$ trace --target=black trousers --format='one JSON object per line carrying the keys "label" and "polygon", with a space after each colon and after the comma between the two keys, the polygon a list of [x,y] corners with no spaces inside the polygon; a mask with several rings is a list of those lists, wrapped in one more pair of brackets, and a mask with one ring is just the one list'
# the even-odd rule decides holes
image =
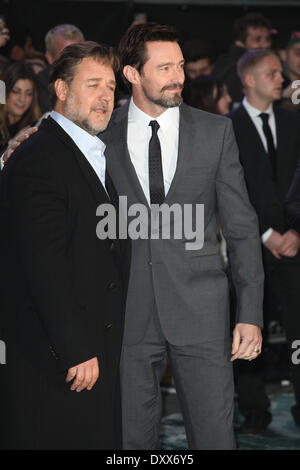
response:
{"label": "black trousers", "polygon": [[[264,306],[265,320],[265,326],[268,320],[273,318],[272,313],[273,309],[280,304],[282,308],[282,322],[286,332],[288,351],[288,359],[295,396],[296,403],[300,408],[300,365],[293,364],[292,360],[292,356],[295,351],[292,347],[294,340],[300,340],[300,265],[280,261],[273,264],[265,265],[265,302]],[[252,411],[265,411],[269,408],[270,402],[265,392],[264,381],[265,355],[263,350],[262,354],[256,359],[250,362],[241,360],[236,361],[235,370],[239,407],[242,414],[246,415]],[[263,338],[266,339],[265,333]]]}

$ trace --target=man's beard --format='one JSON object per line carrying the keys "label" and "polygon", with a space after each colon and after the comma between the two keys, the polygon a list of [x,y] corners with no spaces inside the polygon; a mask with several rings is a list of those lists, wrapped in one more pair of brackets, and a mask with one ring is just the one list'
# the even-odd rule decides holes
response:
{"label": "man's beard", "polygon": [[[82,117],[79,112],[74,97],[73,93],[71,93],[66,103],[65,107],[65,111],[66,117],[83,129],[93,136],[95,136],[106,129],[109,121],[109,119],[100,124],[96,127],[91,123],[88,117]],[[107,106],[103,103],[99,108],[105,109],[107,112]]]}
{"label": "man's beard", "polygon": [[[175,94],[172,98],[168,98],[163,96],[156,98],[149,94],[147,90],[143,85],[142,87],[144,94],[149,101],[161,107],[166,108],[170,108],[179,106],[182,102],[182,98],[181,94]],[[160,91],[163,91],[175,85],[173,83],[172,85],[164,88]],[[183,88],[184,87],[180,84],[175,83],[177,87]]]}

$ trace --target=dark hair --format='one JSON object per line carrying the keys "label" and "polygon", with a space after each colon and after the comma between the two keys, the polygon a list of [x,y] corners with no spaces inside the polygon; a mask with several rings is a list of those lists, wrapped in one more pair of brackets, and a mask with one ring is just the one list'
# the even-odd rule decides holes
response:
{"label": "dark hair", "polygon": [[[213,113],[218,114],[217,106],[218,102],[222,95],[224,91],[225,83],[217,77],[204,75],[198,77],[187,84],[184,89],[183,96],[185,102],[189,105],[193,107],[201,109],[205,111]],[[218,91],[214,97],[215,88]]]}
{"label": "dark hair", "polygon": [[[7,98],[18,80],[30,80],[33,84],[33,93],[32,102],[29,108],[22,116],[18,123],[17,132],[28,125],[30,125],[39,118],[41,114],[38,103],[36,86],[35,75],[30,65],[22,61],[20,61],[10,65],[3,73],[0,78],[5,82],[6,90],[6,96]],[[8,109],[6,104],[0,106],[0,127],[3,141],[6,141],[13,137],[9,132]]]}
{"label": "dark hair", "polygon": [[70,86],[74,78],[76,65],[79,65],[84,58],[93,58],[98,61],[111,66],[114,72],[117,72],[119,68],[119,61],[111,47],[106,47],[92,41],[84,41],[84,42],[72,44],[64,48],[62,52],[53,64],[52,67],[49,80],[49,90],[50,100],[53,107],[55,105],[57,98],[54,85],[57,79],[62,79]]}
{"label": "dark hair", "polygon": [[244,45],[247,38],[248,27],[257,28],[265,28],[271,31],[272,27],[271,22],[260,13],[249,13],[242,17],[237,19],[234,24],[235,33],[236,35],[236,39],[241,41]]}
{"label": "dark hair", "polygon": [[244,76],[265,58],[268,57],[275,57],[279,59],[278,55],[274,50],[265,48],[259,48],[255,49],[251,49],[245,52],[241,57],[237,63],[237,70],[240,80],[244,85]]}
{"label": "dark hair", "polygon": [[186,63],[198,61],[198,60],[208,58],[210,63],[214,63],[216,58],[216,51],[214,45],[211,41],[204,39],[193,39],[186,42],[182,45],[182,52],[185,59]]}
{"label": "dark hair", "polygon": [[[161,41],[168,42],[178,42],[179,37],[177,31],[172,27],[151,22],[135,25],[129,28],[119,43],[119,53],[121,64],[121,70],[123,71],[124,66],[129,65],[136,68],[140,73],[142,68],[148,59],[145,46],[147,42]],[[131,88],[131,84],[127,80],[122,73],[123,80],[129,89]]]}

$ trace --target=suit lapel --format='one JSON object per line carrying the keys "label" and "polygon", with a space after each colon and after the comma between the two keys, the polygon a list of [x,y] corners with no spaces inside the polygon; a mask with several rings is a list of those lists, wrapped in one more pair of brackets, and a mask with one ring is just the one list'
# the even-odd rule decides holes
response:
{"label": "suit lapel", "polygon": [[279,112],[281,111],[274,106],[274,111],[276,126],[277,144],[276,157],[277,171],[278,175],[285,174],[287,170],[286,159],[280,157],[286,155],[287,149],[287,142],[289,142],[288,136],[286,134],[286,125],[284,121],[284,116]]}
{"label": "suit lapel", "polygon": [[245,134],[249,140],[249,144],[256,151],[252,153],[256,155],[259,154],[263,154],[265,158],[269,158],[265,150],[263,143],[253,122],[248,113],[245,109],[243,105],[242,104],[240,109],[241,115],[241,120],[240,122],[245,124],[244,136]]}
{"label": "suit lapel", "polygon": [[[126,185],[130,191],[134,191],[136,199],[148,207],[149,205],[142,188],[129,154],[127,142],[128,112],[128,104],[119,111],[117,116],[113,121],[109,135],[109,138],[107,142],[107,147],[105,154],[107,157],[108,167],[115,183],[118,189],[122,188],[124,181],[128,181]],[[129,193],[126,189],[125,194],[130,197]]]}
{"label": "suit lapel", "polygon": [[74,156],[86,181],[89,186],[94,198],[98,205],[104,202],[109,202],[110,200],[101,182],[98,177],[93,168],[72,139],[70,137],[51,117],[49,117],[41,123],[41,129],[51,129],[57,136],[61,141],[71,149]]}
{"label": "suit lapel", "polygon": [[165,203],[169,203],[173,196],[176,191],[177,186],[182,183],[182,175],[186,166],[186,161],[188,153],[188,149],[192,149],[195,135],[194,129],[193,122],[190,116],[189,109],[185,104],[181,104],[179,109],[180,113],[179,122],[179,133],[178,152],[176,170],[168,192],[166,196]]}

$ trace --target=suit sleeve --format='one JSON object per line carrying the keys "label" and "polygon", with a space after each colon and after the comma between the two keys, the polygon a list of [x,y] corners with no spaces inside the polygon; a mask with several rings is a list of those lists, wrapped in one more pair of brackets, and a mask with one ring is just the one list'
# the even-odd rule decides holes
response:
{"label": "suit sleeve", "polygon": [[15,244],[28,285],[34,308],[37,314],[51,346],[57,355],[61,368],[64,370],[88,360],[97,355],[97,345],[91,341],[92,335],[88,328],[92,327],[82,313],[76,290],[72,282],[72,277],[68,260],[68,237],[67,220],[68,200],[67,189],[59,180],[59,170],[47,156],[42,154],[33,158],[19,159],[18,164],[10,176],[8,188],[11,214]]}
{"label": "suit sleeve", "polygon": [[239,159],[238,150],[232,127],[232,122],[228,119],[224,134],[223,142],[216,182],[217,201],[222,230],[227,243],[228,253],[232,275],[237,297],[237,311],[236,322],[247,323],[263,327],[263,291],[264,275],[262,262],[261,243],[258,226],[257,216],[249,200],[242,168]]}
{"label": "suit sleeve", "polygon": [[285,209],[287,221],[290,227],[296,231],[300,234],[300,158],[291,184],[291,185],[287,194],[286,199]]}

